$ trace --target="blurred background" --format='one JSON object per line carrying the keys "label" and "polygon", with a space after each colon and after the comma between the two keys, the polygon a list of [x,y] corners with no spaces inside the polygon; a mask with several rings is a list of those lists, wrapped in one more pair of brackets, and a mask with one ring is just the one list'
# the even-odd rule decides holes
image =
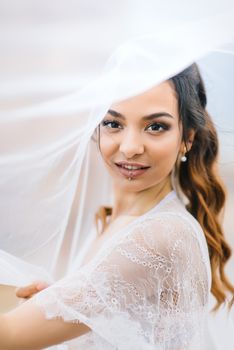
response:
{"label": "blurred background", "polygon": [[[9,110],[45,101],[73,92],[81,85],[102,71],[104,63],[114,48],[125,39],[125,27],[130,25],[124,13],[133,7],[140,20],[140,1],[111,1],[101,0],[97,1],[89,0],[42,0],[38,1],[24,0],[0,0],[0,106],[1,114]],[[229,87],[225,85],[225,76],[232,75],[234,80],[234,66],[232,71],[227,71],[225,60],[221,62],[218,54],[211,59],[205,59],[201,61],[201,70],[205,72],[204,76],[208,92],[208,108],[216,123],[220,136],[222,146],[219,164],[221,175],[226,186],[228,199],[224,217],[224,226],[227,239],[234,249],[234,222],[233,218],[234,204],[234,143],[233,102],[225,92]],[[14,290],[9,287],[0,286],[0,307],[2,311],[9,308],[14,302]],[[220,65],[217,73],[223,76],[223,86],[213,86],[209,80],[209,67],[213,64]],[[230,278],[234,283],[234,257],[226,267]],[[190,12],[194,18],[199,15],[199,6]],[[168,17],[173,16],[176,5],[171,2],[171,8]],[[219,88],[222,95],[222,105],[215,97],[219,92]],[[0,231],[0,249],[1,247],[1,236],[5,233]],[[218,2],[213,0],[214,9]],[[179,16],[184,16],[181,10]],[[165,5],[159,4],[160,9]]]}

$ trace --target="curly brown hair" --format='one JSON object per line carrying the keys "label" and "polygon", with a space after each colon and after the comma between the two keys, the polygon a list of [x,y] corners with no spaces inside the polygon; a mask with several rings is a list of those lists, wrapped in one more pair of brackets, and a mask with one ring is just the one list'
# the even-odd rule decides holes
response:
{"label": "curly brown hair", "polygon": [[205,87],[199,71],[198,66],[194,63],[183,71],[170,79],[173,83],[178,98],[179,112],[183,127],[183,139],[185,146],[191,130],[196,131],[191,149],[186,155],[189,161],[182,162],[178,170],[177,178],[182,191],[188,199],[187,209],[198,221],[203,228],[208,246],[212,273],[212,286],[211,290],[216,299],[215,311],[226,299],[226,294],[231,293],[232,297],[230,307],[234,301],[234,288],[228,279],[224,271],[224,268],[231,255],[231,250],[225,239],[220,221],[220,215],[224,207],[225,201],[225,191],[222,183],[218,176],[217,168],[218,148],[218,139],[216,130],[212,121],[206,110],[207,101]]}

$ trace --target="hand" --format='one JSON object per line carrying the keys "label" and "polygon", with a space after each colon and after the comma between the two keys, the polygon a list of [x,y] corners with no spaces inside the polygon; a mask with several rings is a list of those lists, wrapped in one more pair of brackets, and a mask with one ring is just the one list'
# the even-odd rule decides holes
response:
{"label": "hand", "polygon": [[23,287],[16,288],[15,292],[17,297],[20,298],[28,299],[32,297],[35,294],[48,287],[49,286],[47,283],[43,282],[35,282],[31,284]]}

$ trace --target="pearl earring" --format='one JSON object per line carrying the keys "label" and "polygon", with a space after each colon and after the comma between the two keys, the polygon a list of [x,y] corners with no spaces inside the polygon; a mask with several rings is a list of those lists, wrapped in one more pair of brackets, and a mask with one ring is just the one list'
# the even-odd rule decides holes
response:
{"label": "pearl earring", "polygon": [[181,158],[181,162],[186,162],[187,160],[187,158],[184,154]]}

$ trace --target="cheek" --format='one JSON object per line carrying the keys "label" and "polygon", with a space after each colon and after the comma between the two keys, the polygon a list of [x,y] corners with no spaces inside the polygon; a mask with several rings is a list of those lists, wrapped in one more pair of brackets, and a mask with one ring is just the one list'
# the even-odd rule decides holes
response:
{"label": "cheek", "polygon": [[109,159],[115,154],[118,149],[118,144],[116,141],[114,136],[101,131],[100,134],[100,148],[103,158],[108,162]]}
{"label": "cheek", "polygon": [[181,139],[180,134],[174,133],[176,134],[169,134],[165,137],[160,139],[161,140],[156,140],[149,145],[148,144],[148,149],[152,159],[155,161],[155,165],[160,165],[166,168],[172,168],[174,165],[176,161],[180,148],[181,143]]}

